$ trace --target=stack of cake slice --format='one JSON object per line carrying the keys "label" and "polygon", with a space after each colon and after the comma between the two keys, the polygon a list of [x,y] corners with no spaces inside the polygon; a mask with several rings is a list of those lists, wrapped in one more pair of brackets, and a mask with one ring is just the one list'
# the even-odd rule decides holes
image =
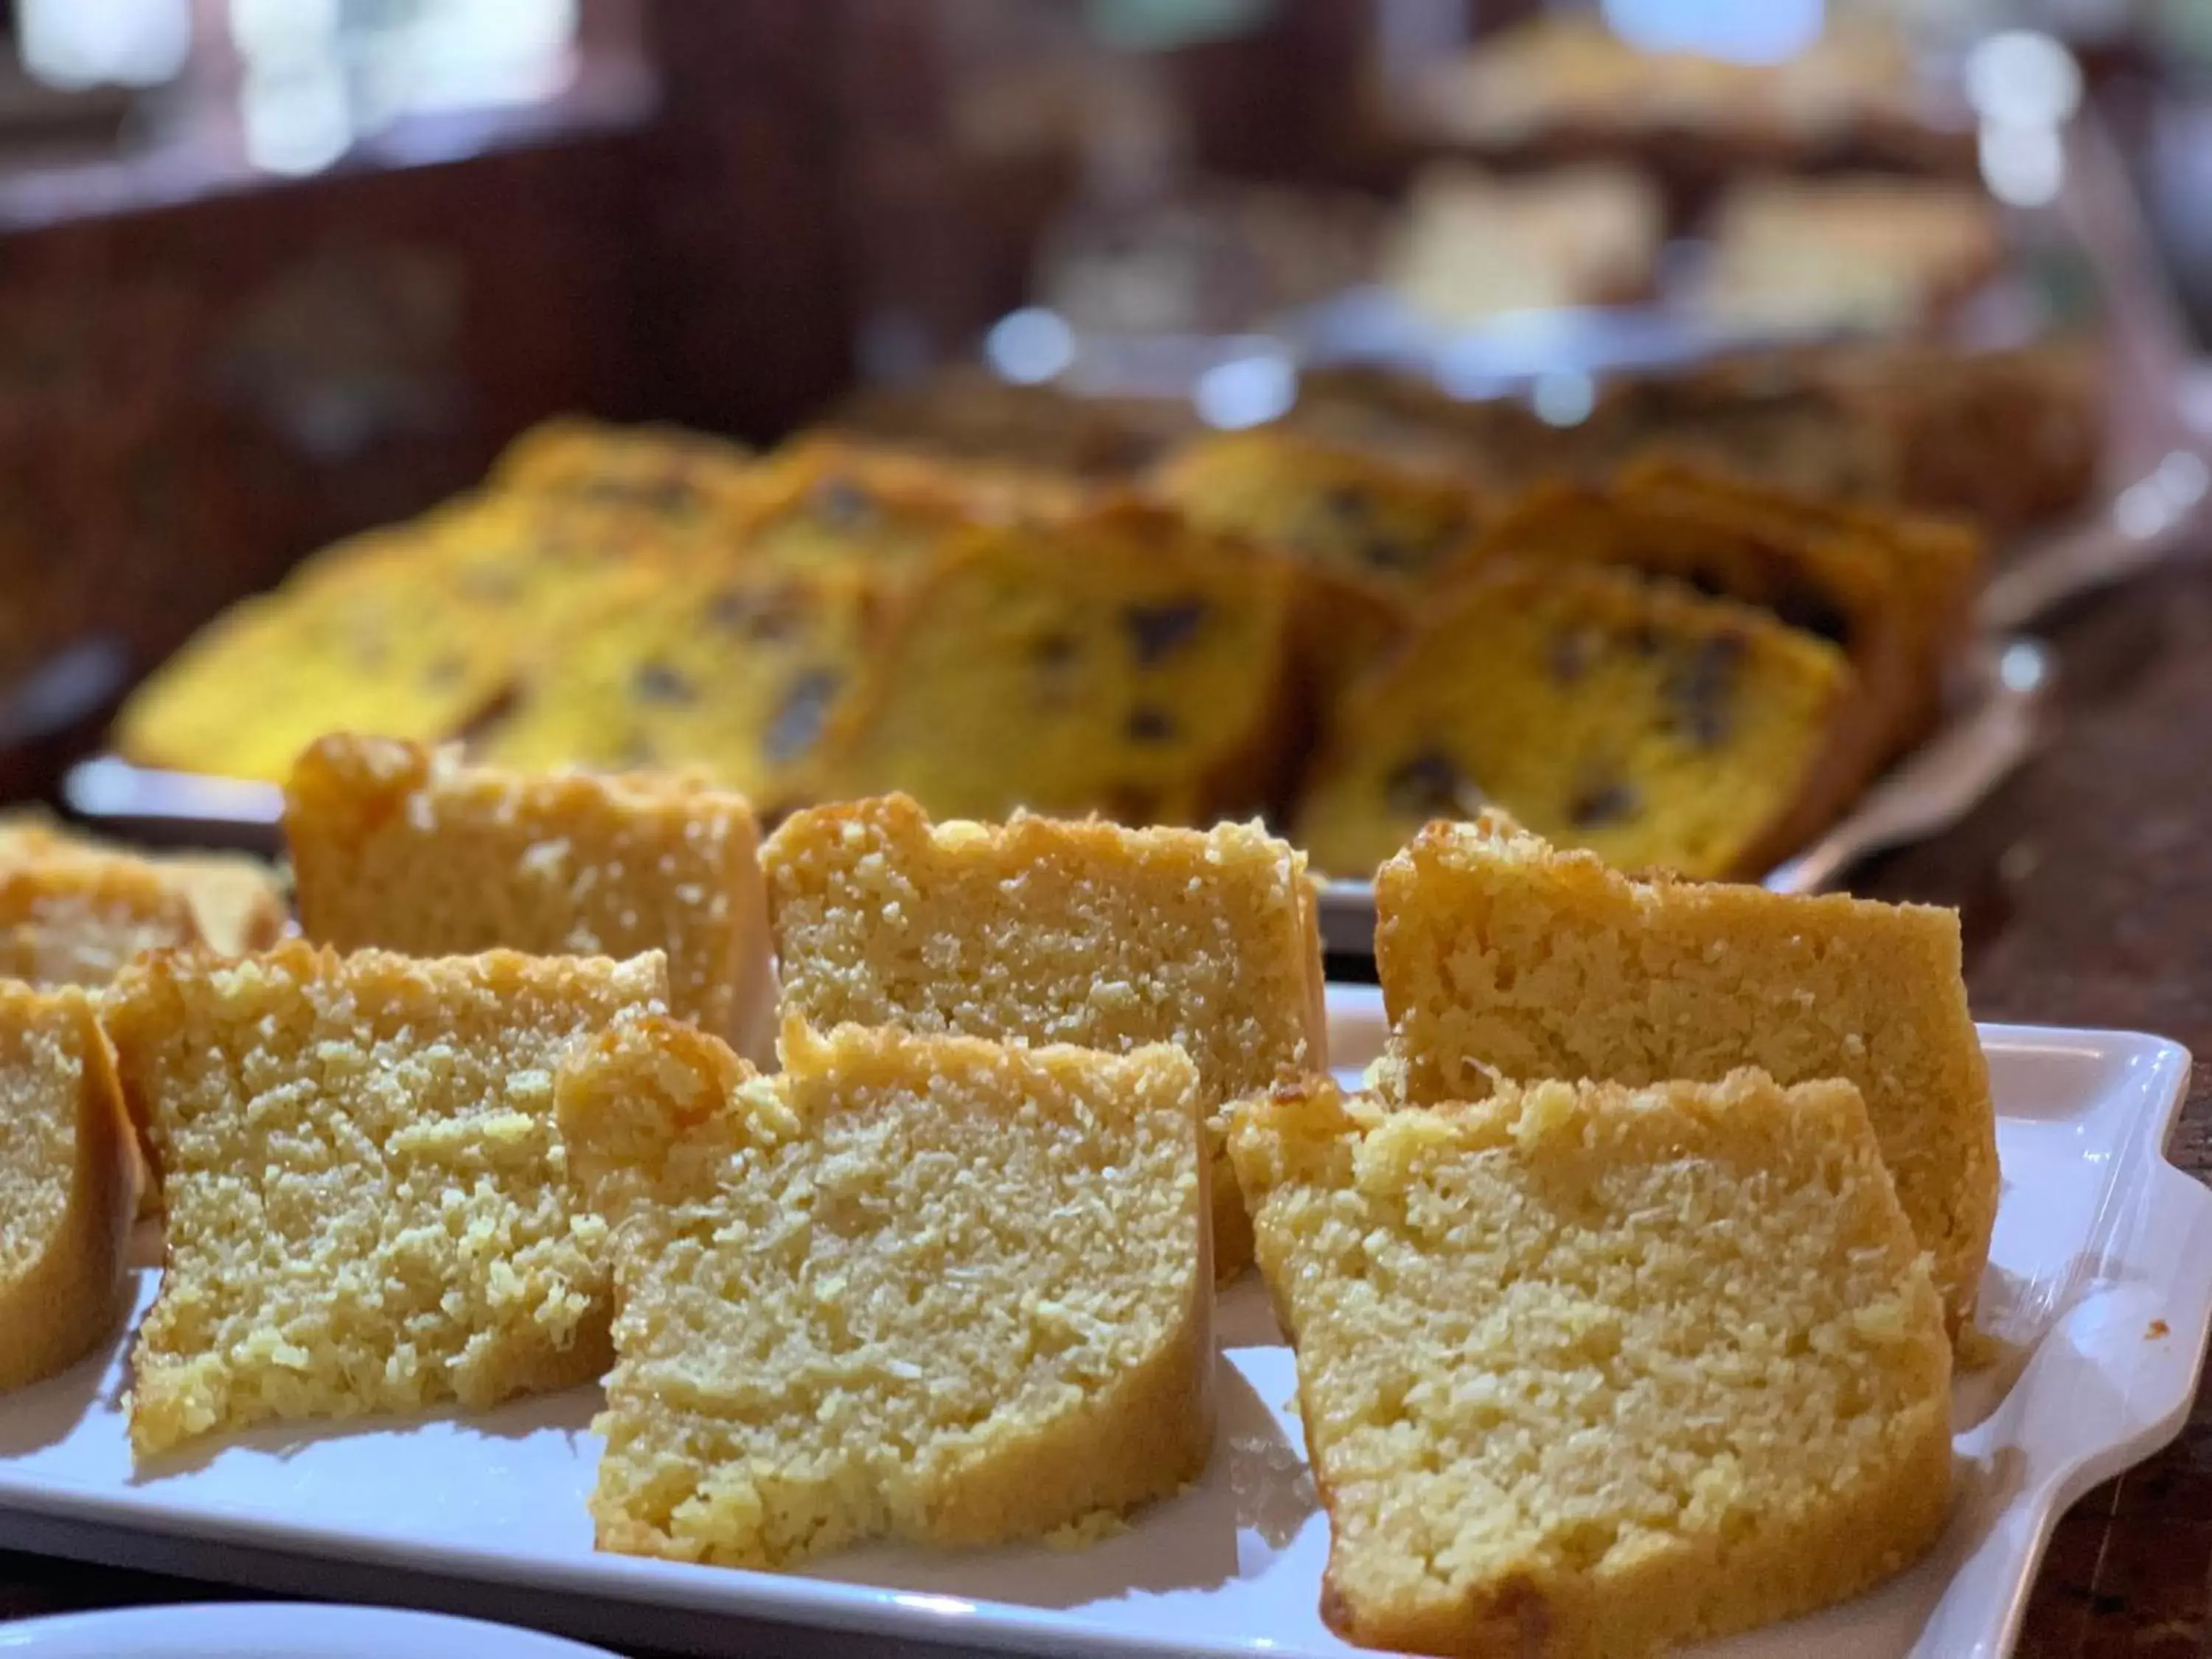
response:
{"label": "stack of cake slice", "polygon": [[1353,1641],[1421,1652],[1634,1656],[1786,1618],[1851,1595],[1917,1560],[1948,1517],[1950,1330],[1971,1316],[1996,1206],[1996,1171],[1989,1084],[1960,985],[1956,918],[1941,911],[1629,878],[1486,814],[1473,824],[1432,824],[1378,877],[1377,968],[1394,1033],[1364,1097],[1314,1079],[1235,1107],[1229,1149],[1255,1223],[1257,1257],[1297,1355],[1303,1428],[1333,1533],[1322,1611]]}

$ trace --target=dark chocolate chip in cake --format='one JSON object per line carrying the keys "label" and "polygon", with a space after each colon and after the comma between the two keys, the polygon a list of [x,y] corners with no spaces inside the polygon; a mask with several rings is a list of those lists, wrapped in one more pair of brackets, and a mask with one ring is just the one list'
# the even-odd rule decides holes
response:
{"label": "dark chocolate chip in cake", "polygon": [[675,670],[657,660],[647,660],[632,673],[631,692],[639,701],[665,704],[687,704],[696,701],[697,693],[692,683]]}
{"label": "dark chocolate chip in cake", "polygon": [[807,671],[793,680],[763,738],[763,751],[772,764],[787,764],[811,749],[819,739],[829,712],[840,689],[840,677],[832,670],[818,668]]}
{"label": "dark chocolate chip in cake", "polygon": [[1635,816],[1641,807],[1640,794],[1632,784],[1618,780],[1608,781],[1592,781],[1578,791],[1567,805],[1570,822],[1577,829],[1590,830],[1625,822]]}
{"label": "dark chocolate chip in cake", "polygon": [[1156,665],[1196,635],[1209,610],[1204,600],[1195,599],[1157,605],[1141,605],[1125,607],[1122,618],[1137,663],[1144,667]]}
{"label": "dark chocolate chip in cake", "polygon": [[1176,736],[1176,726],[1172,719],[1164,711],[1152,706],[1140,704],[1131,711],[1125,726],[1127,737],[1133,741],[1146,743],[1159,743],[1171,740]]}
{"label": "dark chocolate chip in cake", "polygon": [[1409,818],[1473,818],[1487,803],[1487,797],[1449,755],[1433,748],[1414,755],[1391,772],[1385,783],[1386,802],[1394,815]]}
{"label": "dark chocolate chip in cake", "polygon": [[1726,633],[1709,636],[1690,649],[1670,672],[1662,690],[1672,706],[1674,724],[1677,732],[1695,746],[1711,749],[1724,742],[1733,729],[1735,696],[1747,650],[1745,640],[1739,635]]}
{"label": "dark chocolate chip in cake", "polygon": [[1062,670],[1072,665],[1079,656],[1080,647],[1079,640],[1071,634],[1055,631],[1039,636],[1031,645],[1032,659],[1038,667],[1049,672]]}

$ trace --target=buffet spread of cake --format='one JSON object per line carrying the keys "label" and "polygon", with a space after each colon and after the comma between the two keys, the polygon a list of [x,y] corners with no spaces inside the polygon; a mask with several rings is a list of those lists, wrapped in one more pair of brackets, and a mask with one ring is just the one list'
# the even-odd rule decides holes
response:
{"label": "buffet spread of cake", "polygon": [[[1380,865],[1376,954],[1390,1042],[1357,1091],[1330,1080],[1314,879],[1305,854],[1257,823],[1142,827],[1018,811],[1000,822],[939,818],[902,793],[793,810],[765,840],[744,796],[684,772],[536,772],[391,735],[322,733],[285,773],[291,902],[273,870],[138,856],[34,821],[0,833],[17,962],[0,1060],[0,1387],[36,1382],[104,1346],[125,1316],[132,1219],[161,1233],[159,1287],[127,1340],[127,1439],[143,1475],[253,1425],[451,1409],[599,1384],[604,1448],[587,1503],[600,1549],[711,1565],[787,1571],[874,1539],[949,1551],[1040,1539],[1080,1549],[1202,1474],[1216,1448],[1214,1288],[1257,1267],[1296,1356],[1297,1407],[1332,1540],[1320,1612],[1352,1642],[1413,1651],[1632,1655],[1770,1623],[1850,1597],[1919,1559],[1951,1514],[1950,1412],[1999,1194],[1992,1101],[1950,911],[1625,873],[1490,810],[1431,820]],[[1571,562],[1558,591],[1656,630],[1708,626],[1696,605]],[[1848,672],[1837,649],[1788,639],[1831,688]],[[1729,601],[1748,653],[1778,623]],[[976,597],[1019,611],[1026,590],[990,580]]]}

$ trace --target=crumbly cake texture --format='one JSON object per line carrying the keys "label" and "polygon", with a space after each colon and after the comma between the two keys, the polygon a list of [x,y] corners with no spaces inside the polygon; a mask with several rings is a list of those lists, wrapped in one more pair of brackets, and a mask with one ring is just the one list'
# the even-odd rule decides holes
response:
{"label": "crumbly cake texture", "polygon": [[457,754],[392,739],[333,733],[301,755],[288,786],[286,823],[304,933],[343,951],[372,945],[423,957],[464,954],[502,946],[537,955],[602,955],[620,958],[657,949],[666,956],[671,1010],[762,1059],[773,1039],[774,993],[757,822],[744,797],[678,775],[535,775],[463,763]]}
{"label": "crumbly cake texture", "polygon": [[[12,813],[0,819],[0,870],[42,867],[75,860],[95,871],[117,866],[149,872],[165,886],[182,895],[192,915],[198,940],[222,955],[235,955],[267,947],[280,939],[289,919],[283,888],[273,867],[247,855],[211,852],[148,854],[69,829],[33,813]],[[147,939],[147,946],[175,946],[196,942],[177,932],[173,907],[143,901],[146,927],[159,936]],[[118,896],[151,894],[142,876],[118,877],[110,890]],[[110,955],[110,947],[94,947],[91,956]],[[87,876],[88,889],[98,889],[97,877]]]}
{"label": "crumbly cake texture", "polygon": [[1842,896],[1789,896],[1748,886],[1633,880],[1586,854],[1560,852],[1495,817],[1468,825],[1431,825],[1377,873],[1376,965],[1394,1038],[1382,1075],[1390,1093],[1421,1104],[1482,1093],[1488,1079],[1589,1078],[1640,1085],[1675,1079],[1711,1079],[1750,1064],[1787,1083],[1846,1079],[1861,1091],[1905,1214],[1927,1252],[1954,1328],[1972,1318],[2000,1191],[1993,1109],[1985,1063],[1967,1006],[1956,913],[1932,907],[1884,904]]}
{"label": "crumbly cake texture", "polygon": [[133,1211],[134,1175],[130,1133],[108,1046],[89,995],[75,988],[47,992],[0,981],[0,1390],[19,1387],[59,1371],[89,1352],[121,1318],[125,1301],[125,1250]]}
{"label": "crumbly cake texture", "polygon": [[140,951],[191,946],[203,940],[196,914],[188,894],[141,860],[70,856],[0,864],[0,975],[40,986],[106,986]]}
{"label": "crumbly cake texture", "polygon": [[611,1361],[605,1225],[573,1201],[554,1112],[554,1071],[568,1044],[629,1012],[660,1012],[668,992],[662,959],[540,958],[505,951],[429,961],[367,950],[347,956],[295,941],[235,962],[168,952],[134,963],[104,1009],[126,1099],[161,1176],[167,1213],[166,1269],[133,1347],[129,1421],[134,1451],[149,1458],[199,1436],[273,1419],[337,1418],[453,1401],[480,1409],[519,1393],[561,1389],[599,1378]]}
{"label": "crumbly cake texture", "polygon": [[1193,532],[1171,513],[1129,501],[1114,501],[1050,525],[974,525],[939,556],[889,617],[866,691],[833,714],[823,740],[824,796],[840,799],[903,789],[940,815],[998,819],[1018,807],[1073,816],[1096,811],[1127,823],[1203,823],[1257,808],[1279,787],[1292,733],[1292,574],[1284,562],[1242,544]]}
{"label": "crumbly cake texture", "polygon": [[1856,681],[1835,648],[1762,612],[1615,569],[1498,561],[1437,598],[1402,650],[1357,684],[1338,707],[1294,823],[1292,836],[1329,873],[1363,879],[1430,818],[1467,818],[1493,801],[1552,838],[1589,848],[1623,867],[1662,867],[1696,876],[1759,873],[1819,827],[1837,805],[1837,744]]}
{"label": "crumbly cake texture", "polygon": [[1326,1066],[1323,975],[1314,888],[1301,853],[1254,825],[1222,824],[1211,830],[1132,830],[1098,821],[1066,822],[1018,812],[1005,825],[932,821],[912,799],[896,795],[793,814],[770,837],[763,853],[786,1010],[823,1029],[850,1022],[1038,1044],[1067,1042],[1121,1052],[1159,1041],[1179,1044],[1198,1066],[1212,1164],[1213,1262],[1225,1279],[1249,1263],[1249,1222],[1222,1148],[1227,1103],[1291,1073]]}
{"label": "crumbly cake texture", "polygon": [[737,1566],[779,1567],[872,1537],[971,1547],[1036,1536],[1173,1492],[1202,1468],[1212,1443],[1212,1291],[1205,1260],[1206,1168],[1197,1144],[1198,1078],[1187,1055],[1163,1044],[1123,1054],[847,1027],[820,1036],[787,1024],[779,1077],[758,1078],[721,1043],[672,1021],[626,1021],[571,1056],[558,1078],[560,1121],[580,1187],[611,1229],[618,1310],[593,1512],[601,1548]]}
{"label": "crumbly cake texture", "polygon": [[1857,1091],[1833,1080],[1790,1090],[1748,1070],[1706,1085],[1506,1084],[1481,1103],[1397,1109],[1316,1082],[1240,1108],[1231,1151],[1255,1208],[1260,1261],[1296,1348],[1301,1420],[1333,1536],[1322,1606],[1330,1625],[1359,1644],[1421,1653],[1626,1659],[1793,1616],[1852,1595],[1917,1559],[1946,1524],[1950,1481],[1949,1358],[1939,1298],[1896,1200]]}

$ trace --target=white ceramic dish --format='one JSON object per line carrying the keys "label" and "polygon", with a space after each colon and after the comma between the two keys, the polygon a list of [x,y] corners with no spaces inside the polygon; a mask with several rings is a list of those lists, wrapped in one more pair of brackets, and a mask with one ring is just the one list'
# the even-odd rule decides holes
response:
{"label": "white ceramic dish", "polygon": [[[2051,676],[2050,653],[2038,641],[2020,638],[1980,641],[1962,665],[1952,690],[1950,714],[1944,725],[1866,791],[1848,814],[1796,855],[1770,872],[1763,884],[1778,892],[1814,892],[1836,886],[1854,866],[1875,854],[1927,838],[1957,823],[1995,790],[2033,752]],[[1330,952],[1371,955],[1376,917],[1372,883],[1332,879],[1322,886],[1319,908],[1324,945]]]}
{"label": "white ceramic dish", "polygon": [[[880,1548],[835,1558],[807,1575],[771,1576],[594,1554],[584,1503],[598,1448],[588,1430],[595,1390],[516,1403],[490,1413],[258,1433],[138,1476],[132,1472],[120,1412],[123,1344],[52,1382],[0,1400],[0,1543],[325,1594],[460,1605],[631,1644],[712,1651],[763,1620],[847,1651],[856,1636],[1070,1654],[1340,1652],[1316,1607],[1327,1538],[1290,1412],[1295,1375],[1258,1283],[1249,1278],[1221,1299],[1220,1434],[1208,1477],[1195,1490],[1144,1513],[1128,1533],[1079,1553],[1027,1547],[957,1557]],[[2002,1654],[2010,1644],[2051,1522],[2085,1488],[2147,1455],[2178,1432],[2193,1395],[2212,1309],[2212,1193],[2165,1163],[2160,1152],[2186,1084],[2188,1054],[2162,1039],[2119,1033],[1988,1027],[2005,1183],[1982,1318],[2009,1357],[1957,1390],[1959,1500],[1949,1531],[1930,1558],[1890,1585],[1836,1610],[1714,1649],[1732,1656]],[[1330,988],[1333,1056],[1344,1068],[1364,1065],[1382,1039],[1379,994],[1368,988]]]}
{"label": "white ceramic dish", "polygon": [[615,1659],[604,1650],[505,1626],[416,1612],[294,1602],[168,1605],[62,1615],[0,1625],[0,1655],[9,1659]]}

